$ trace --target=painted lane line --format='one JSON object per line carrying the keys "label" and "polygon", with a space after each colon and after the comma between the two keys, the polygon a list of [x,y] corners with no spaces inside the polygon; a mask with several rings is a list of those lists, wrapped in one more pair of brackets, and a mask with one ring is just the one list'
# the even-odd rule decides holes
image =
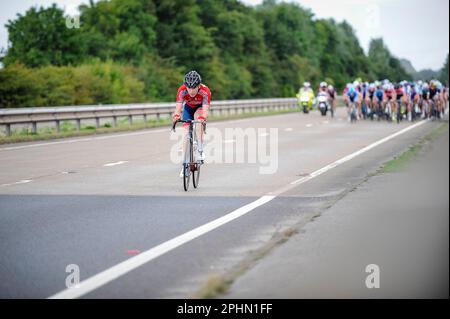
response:
{"label": "painted lane line", "polygon": [[128,163],[128,161],[119,161],[117,162],[109,163],[102,165],[105,167],[110,167],[120,165],[126,163]]}
{"label": "painted lane line", "polygon": [[1,184],[0,186],[2,187],[16,185],[29,183],[33,181],[34,180],[21,180],[13,183]]}
{"label": "painted lane line", "polygon": [[113,138],[121,137],[136,136],[154,133],[167,132],[165,128],[164,130],[155,130],[140,132],[133,132],[113,135],[93,137],[89,138],[84,138],[69,140],[53,142],[42,143],[19,146],[8,147],[0,148],[0,151],[18,150],[21,149],[31,148],[43,146],[47,146],[73,143],[90,141],[97,140],[103,140]]}
{"label": "painted lane line", "polygon": [[257,200],[242,207],[237,209],[230,213],[176,237],[133,257],[83,281],[74,288],[68,288],[48,298],[53,299],[61,299],[78,298],[116,279],[172,250],[232,221],[269,202],[283,192],[287,191],[328,171],[394,138],[426,123],[428,121],[423,121],[401,130],[365,147],[358,151],[344,157],[304,177],[292,182],[281,190],[270,193],[261,197]]}
{"label": "painted lane line", "polygon": [[228,214],[185,233],[137,255],[102,272],[79,283],[76,288],[68,288],[48,298],[50,299],[61,299],[78,298],[116,279],[166,253],[207,233],[238,218],[248,213],[258,207],[272,200],[276,196],[263,196],[253,202],[235,210]]}
{"label": "painted lane line", "polygon": [[306,124],[306,127],[312,127],[314,125],[312,124]]}
{"label": "painted lane line", "polygon": [[300,184],[305,182],[326,172],[368,151],[388,141],[413,129],[426,123],[428,121],[423,121],[405,128],[384,138],[365,147],[330,164],[312,173],[308,177],[303,177],[290,183],[291,185]]}

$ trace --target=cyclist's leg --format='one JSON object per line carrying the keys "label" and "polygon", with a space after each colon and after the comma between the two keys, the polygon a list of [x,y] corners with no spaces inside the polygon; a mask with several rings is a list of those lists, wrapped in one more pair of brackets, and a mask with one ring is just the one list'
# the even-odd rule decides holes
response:
{"label": "cyclist's leg", "polygon": [[443,113],[444,107],[444,100],[443,95],[441,92],[439,95],[439,112],[442,113]]}
{"label": "cyclist's leg", "polygon": [[358,94],[360,95],[356,98],[355,102],[357,106],[358,112],[357,116],[358,116],[359,119],[362,118],[362,106],[363,98],[362,94]]}
{"label": "cyclist's leg", "polygon": [[405,109],[406,115],[408,120],[411,121],[412,117],[411,108],[411,101],[409,95],[410,94],[405,94]]}
{"label": "cyclist's leg", "polygon": [[345,100],[347,107],[348,121],[350,121],[351,117],[351,104],[352,104],[350,100],[350,98],[348,98]]}
{"label": "cyclist's leg", "polygon": [[382,106],[382,112],[386,117],[386,112],[387,114],[386,110],[388,102],[388,98],[386,95],[383,99]]}
{"label": "cyclist's leg", "polygon": [[372,104],[374,113],[378,115],[378,98],[374,95],[372,98]]}
{"label": "cyclist's leg", "polygon": [[[203,151],[204,141],[204,132],[203,125],[196,125],[196,132],[198,149],[200,152]],[[200,116],[203,116],[203,110],[200,106],[195,112],[194,117],[196,121]]]}
{"label": "cyclist's leg", "polygon": [[394,98],[393,97],[391,102],[392,106],[392,113],[395,118],[397,114],[397,100]]}
{"label": "cyclist's leg", "polygon": [[[193,108],[185,104],[183,110],[182,116],[182,120],[194,120],[194,116],[196,108]],[[188,139],[189,127],[189,123],[183,123],[184,132],[183,139],[183,154],[186,155],[186,151],[187,151],[189,146],[188,143]],[[184,158],[183,156],[183,160],[185,160]]]}

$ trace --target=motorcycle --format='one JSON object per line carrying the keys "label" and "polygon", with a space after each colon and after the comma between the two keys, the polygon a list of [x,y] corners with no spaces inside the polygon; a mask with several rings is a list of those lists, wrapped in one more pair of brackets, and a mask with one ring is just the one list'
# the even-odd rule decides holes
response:
{"label": "motorcycle", "polygon": [[328,100],[328,96],[325,94],[319,94],[317,98],[318,106],[319,111],[320,111],[322,116],[326,116],[327,112],[329,108]]}
{"label": "motorcycle", "polygon": [[306,93],[298,94],[297,93],[297,97],[299,101],[299,103],[303,111],[303,113],[307,114],[309,113],[310,103],[310,97],[309,93],[305,92]]}

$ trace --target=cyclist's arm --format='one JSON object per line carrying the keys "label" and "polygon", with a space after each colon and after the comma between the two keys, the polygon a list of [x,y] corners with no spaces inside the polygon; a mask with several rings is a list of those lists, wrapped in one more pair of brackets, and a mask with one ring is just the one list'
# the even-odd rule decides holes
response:
{"label": "cyclist's arm", "polygon": [[206,86],[205,93],[203,96],[202,110],[202,114],[205,119],[207,119],[209,107],[210,107],[211,98],[211,94],[208,88]]}
{"label": "cyclist's arm", "polygon": [[210,106],[208,103],[207,105],[203,105],[202,108],[202,114],[205,119],[208,117],[208,111]]}
{"label": "cyclist's arm", "polygon": [[181,115],[183,104],[184,100],[185,92],[183,89],[183,86],[182,86],[178,89],[176,97],[176,109],[174,114]]}
{"label": "cyclist's arm", "polygon": [[176,111],[174,111],[178,114],[181,114],[182,107],[183,103],[181,102],[176,102]]}

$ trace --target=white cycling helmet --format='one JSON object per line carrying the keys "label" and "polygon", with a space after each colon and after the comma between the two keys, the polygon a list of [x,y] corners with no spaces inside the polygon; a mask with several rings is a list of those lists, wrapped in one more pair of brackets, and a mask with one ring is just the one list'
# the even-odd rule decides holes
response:
{"label": "white cycling helmet", "polygon": [[327,83],[325,82],[321,82],[320,85],[321,89],[323,87],[327,87]]}
{"label": "white cycling helmet", "polygon": [[304,82],[304,84],[303,84],[305,88],[310,88],[311,84],[308,82]]}
{"label": "white cycling helmet", "polygon": [[331,90],[329,91],[334,90],[334,88],[331,84],[329,85],[328,86],[328,90]]}

